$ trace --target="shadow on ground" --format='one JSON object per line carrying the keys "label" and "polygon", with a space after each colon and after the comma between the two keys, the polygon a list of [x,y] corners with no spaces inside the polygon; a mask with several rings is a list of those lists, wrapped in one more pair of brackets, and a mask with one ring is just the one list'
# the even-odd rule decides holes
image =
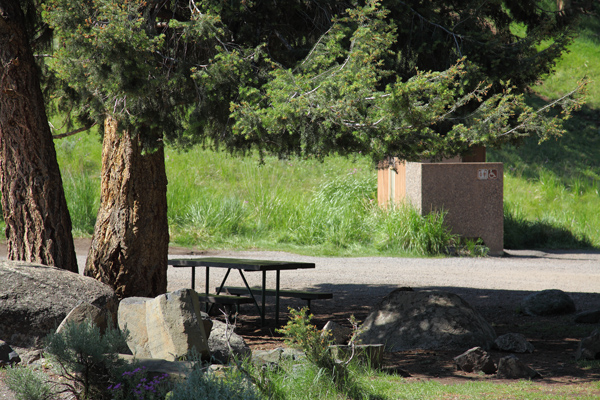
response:
{"label": "shadow on ground", "polygon": [[[590,334],[598,325],[573,323],[573,315],[546,317],[532,317],[518,313],[521,299],[534,292],[527,291],[493,290],[456,287],[427,287],[414,290],[444,290],[459,295],[482,314],[499,335],[511,332],[523,334],[537,349],[531,354],[517,354],[518,358],[542,374],[543,378],[540,382],[544,384],[567,384],[600,381],[600,363],[596,363],[590,368],[583,364],[575,362],[574,355],[580,340]],[[380,299],[398,287],[390,285],[371,285],[321,284],[310,289],[334,293],[333,300],[312,301],[313,323],[321,329],[329,319],[350,327],[348,320],[352,314],[362,322]],[[452,359],[462,352],[439,350],[416,350],[385,354],[385,369],[404,376],[410,375],[412,379],[439,379],[452,381],[495,380],[493,376],[464,373],[456,370]],[[267,325],[261,328],[255,309],[247,305],[242,308],[238,323],[238,330],[254,348],[272,348],[282,345],[282,340],[274,325],[274,302],[267,302]],[[569,293],[577,307],[577,311],[600,309],[600,293]],[[280,321],[285,322],[289,316],[288,307],[301,308],[307,303],[297,299],[282,299]],[[489,355],[496,362],[509,354],[491,350]]]}

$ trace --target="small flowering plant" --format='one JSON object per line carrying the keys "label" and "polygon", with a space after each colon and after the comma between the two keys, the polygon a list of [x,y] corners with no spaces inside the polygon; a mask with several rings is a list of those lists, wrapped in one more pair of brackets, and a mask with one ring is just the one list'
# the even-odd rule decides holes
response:
{"label": "small flowering plant", "polygon": [[122,381],[108,387],[108,389],[112,396],[112,400],[161,400],[165,398],[166,394],[170,390],[170,385],[168,379],[168,374],[157,375],[150,379],[146,367],[142,366],[130,371],[126,371],[121,375]]}

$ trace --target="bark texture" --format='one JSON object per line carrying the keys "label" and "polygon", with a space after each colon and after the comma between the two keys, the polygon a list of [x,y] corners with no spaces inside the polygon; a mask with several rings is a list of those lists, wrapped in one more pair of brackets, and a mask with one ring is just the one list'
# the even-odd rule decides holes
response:
{"label": "bark texture", "polygon": [[169,238],[167,216],[167,202],[166,198],[167,182],[164,160],[164,152],[162,148],[152,152],[145,152],[137,139],[126,132],[118,133],[118,122],[109,116],[105,122],[105,131],[102,158],[101,202],[91,246],[86,265],[85,274],[113,287],[119,298],[136,296],[147,297],[154,297],[166,292],[167,282],[167,259]]}
{"label": "bark texture", "polygon": [[0,187],[2,194],[2,206],[6,227],[8,259],[39,263],[77,272],[78,270],[71,229],[71,222],[65,198],[51,132],[48,123],[37,71],[24,23],[24,17],[18,0],[0,0]]}

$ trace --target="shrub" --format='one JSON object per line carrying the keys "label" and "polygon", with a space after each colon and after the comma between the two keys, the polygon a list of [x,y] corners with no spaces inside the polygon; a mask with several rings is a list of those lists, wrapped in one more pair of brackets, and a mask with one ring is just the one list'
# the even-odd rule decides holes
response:
{"label": "shrub", "polygon": [[6,369],[6,382],[8,386],[15,394],[16,400],[49,400],[54,398],[54,394],[46,376],[42,372],[36,371],[28,367],[14,366]]}
{"label": "shrub", "polygon": [[68,323],[62,332],[48,335],[46,339],[46,351],[55,365],[59,375],[66,379],[61,384],[66,390],[74,394],[76,398],[100,400],[109,398],[108,387],[119,383],[120,376],[125,367],[125,361],[118,357],[119,350],[126,346],[126,334],[117,329],[109,329],[102,335],[99,328],[90,322],[82,323]]}
{"label": "shrub", "polygon": [[213,373],[209,373],[200,368],[194,368],[186,380],[177,384],[168,396],[168,400],[187,400],[192,399],[215,400],[258,400],[263,398],[256,388],[252,385],[250,381],[234,370],[230,370],[220,377]]}

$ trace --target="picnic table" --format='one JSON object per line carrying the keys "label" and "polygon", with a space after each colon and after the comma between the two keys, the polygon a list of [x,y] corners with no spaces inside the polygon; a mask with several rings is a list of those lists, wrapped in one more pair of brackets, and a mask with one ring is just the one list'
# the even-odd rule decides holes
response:
{"label": "picnic table", "polygon": [[[280,290],[280,279],[281,271],[303,269],[315,269],[315,263],[301,262],[243,259],[216,257],[200,257],[196,258],[174,258],[168,260],[168,264],[177,268],[192,268],[191,286],[195,291],[196,267],[205,267],[205,295],[203,299],[208,303],[228,303],[235,302],[231,296],[222,296],[221,293],[226,289],[232,291],[242,300],[250,298],[255,305],[261,318],[261,324],[264,325],[265,319],[265,297],[274,295],[276,312],[275,323],[279,327],[279,314],[280,296],[302,298],[307,296],[307,292]],[[216,295],[210,294],[210,268],[227,268],[225,275],[216,291]],[[245,272],[262,272],[262,284],[260,288],[253,288],[249,286],[245,276]],[[238,271],[245,286],[242,288],[226,287],[225,284],[232,270]],[[267,288],[267,272],[275,272],[275,289]],[[309,297],[308,302],[312,298],[331,298],[333,294],[320,294],[325,297]],[[262,307],[258,304],[255,294],[262,295]]]}

